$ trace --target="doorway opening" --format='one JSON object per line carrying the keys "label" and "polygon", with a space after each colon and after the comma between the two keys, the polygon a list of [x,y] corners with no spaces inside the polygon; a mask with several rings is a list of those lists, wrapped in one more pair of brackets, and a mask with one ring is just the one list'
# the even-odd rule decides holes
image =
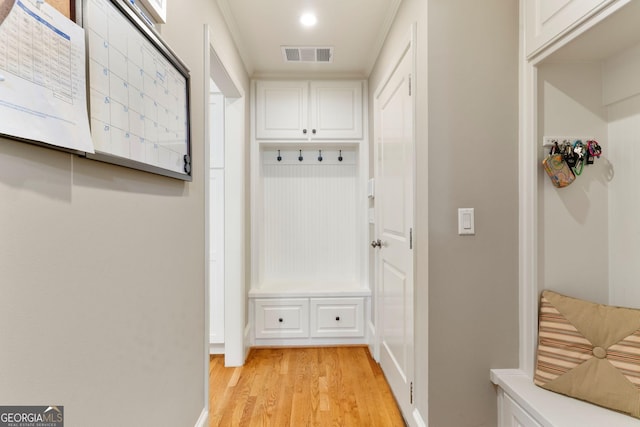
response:
{"label": "doorway opening", "polygon": [[[245,316],[245,231],[246,219],[245,196],[245,115],[245,95],[242,88],[230,74],[218,55],[210,38],[209,26],[205,25],[204,35],[205,85],[206,94],[204,103],[205,125],[204,163],[205,257],[205,312],[207,316],[205,327],[205,372],[209,372],[209,354],[224,354],[225,366],[239,366],[244,363],[246,352],[244,334]],[[208,374],[205,380],[205,396],[209,396]]]}

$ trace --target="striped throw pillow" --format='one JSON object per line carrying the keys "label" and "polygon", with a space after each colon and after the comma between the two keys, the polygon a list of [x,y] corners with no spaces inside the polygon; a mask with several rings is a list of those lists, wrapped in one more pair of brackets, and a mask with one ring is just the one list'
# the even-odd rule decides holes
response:
{"label": "striped throw pillow", "polygon": [[546,289],[541,296],[539,315],[539,330],[536,368],[534,380],[535,384],[546,389],[586,401],[640,418],[640,310],[603,305],[565,296]]}

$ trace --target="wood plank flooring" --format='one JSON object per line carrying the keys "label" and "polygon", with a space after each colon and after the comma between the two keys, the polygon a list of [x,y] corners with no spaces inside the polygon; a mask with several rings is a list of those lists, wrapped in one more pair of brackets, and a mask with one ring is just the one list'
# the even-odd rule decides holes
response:
{"label": "wood plank flooring", "polygon": [[400,427],[405,425],[388,385],[379,366],[371,357],[367,347],[320,347],[316,348],[284,348],[252,349],[244,366],[236,368],[224,368],[224,356],[211,356],[209,377],[210,385],[210,427],[222,426],[226,427],[265,426],[275,427],[332,426]]}

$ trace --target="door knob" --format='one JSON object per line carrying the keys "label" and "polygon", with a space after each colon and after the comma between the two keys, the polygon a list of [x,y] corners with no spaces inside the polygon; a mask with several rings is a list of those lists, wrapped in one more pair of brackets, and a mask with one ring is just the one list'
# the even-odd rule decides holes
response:
{"label": "door knob", "polygon": [[382,243],[380,239],[378,239],[371,242],[371,246],[374,248],[378,247],[378,248],[382,247]]}

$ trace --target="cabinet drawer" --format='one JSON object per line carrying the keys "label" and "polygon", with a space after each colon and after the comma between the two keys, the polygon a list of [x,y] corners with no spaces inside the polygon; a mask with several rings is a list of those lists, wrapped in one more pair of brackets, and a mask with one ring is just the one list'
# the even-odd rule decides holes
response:
{"label": "cabinet drawer", "polygon": [[310,301],[311,317],[310,321],[311,325],[311,337],[356,337],[363,336],[364,331],[363,302],[363,298],[312,298]]}
{"label": "cabinet drawer", "polygon": [[256,328],[255,333],[256,338],[309,337],[309,308],[308,299],[280,299],[276,300],[268,299],[257,299],[255,302],[255,324]]}

